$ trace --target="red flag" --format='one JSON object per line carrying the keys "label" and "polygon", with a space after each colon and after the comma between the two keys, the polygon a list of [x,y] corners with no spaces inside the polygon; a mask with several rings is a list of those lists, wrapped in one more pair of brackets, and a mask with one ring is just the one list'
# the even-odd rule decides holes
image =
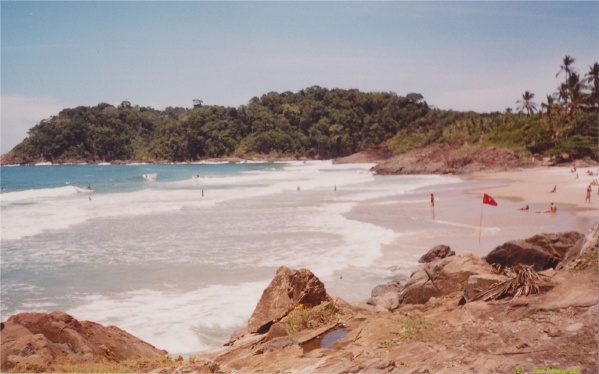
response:
{"label": "red flag", "polygon": [[483,199],[483,204],[487,204],[490,205],[497,206],[497,202],[490,196],[486,194],[484,194]]}

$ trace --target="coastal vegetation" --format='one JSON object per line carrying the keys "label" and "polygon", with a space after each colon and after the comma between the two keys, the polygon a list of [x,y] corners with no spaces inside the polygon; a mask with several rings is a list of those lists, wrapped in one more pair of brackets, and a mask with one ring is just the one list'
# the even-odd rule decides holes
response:
{"label": "coastal vegetation", "polygon": [[563,160],[586,158],[599,160],[597,145],[599,141],[599,64],[595,63],[583,76],[574,67],[575,58],[566,55],[555,78],[559,80],[557,92],[546,96],[546,101],[540,105],[534,102],[535,94],[527,90],[517,102],[516,113],[510,107],[503,112],[479,113],[437,109],[429,105],[420,93],[412,93],[402,96],[392,92],[362,92],[356,89],[330,89],[314,86],[295,92],[271,92],[251,99],[248,103],[237,108],[203,104],[202,100],[194,99],[192,108],[170,107],[160,110],[132,104],[127,100],[116,106],[107,103],[65,109],[31,128],[26,139],[3,157],[3,162],[103,162],[132,160],[154,162],[176,162],[229,157],[250,157],[261,155],[328,159],[345,156],[383,144],[396,154],[435,144],[477,144],[510,148],[528,154],[537,154]]}

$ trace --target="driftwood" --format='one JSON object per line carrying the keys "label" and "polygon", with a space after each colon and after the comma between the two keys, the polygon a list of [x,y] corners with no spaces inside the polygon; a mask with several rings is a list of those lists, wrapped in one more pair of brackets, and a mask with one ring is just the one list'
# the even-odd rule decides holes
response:
{"label": "driftwood", "polygon": [[469,301],[481,300],[486,301],[491,300],[495,300],[512,295],[512,299],[522,296],[526,296],[532,294],[538,294],[540,291],[540,287],[541,281],[539,276],[532,266],[518,264],[511,268],[507,268],[504,270],[506,275],[510,277],[508,280],[495,284],[473,296]]}

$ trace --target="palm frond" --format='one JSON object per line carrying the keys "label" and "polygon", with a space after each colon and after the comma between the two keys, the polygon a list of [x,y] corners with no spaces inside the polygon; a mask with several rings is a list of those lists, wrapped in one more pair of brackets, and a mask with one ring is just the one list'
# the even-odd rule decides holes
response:
{"label": "palm frond", "polygon": [[513,267],[505,269],[505,274],[511,278],[508,280],[495,284],[484,290],[478,293],[468,301],[483,300],[483,301],[496,300],[505,297],[512,296],[512,299],[521,296],[526,296],[532,294],[538,294],[540,291],[541,280],[539,276],[532,266],[518,264]]}

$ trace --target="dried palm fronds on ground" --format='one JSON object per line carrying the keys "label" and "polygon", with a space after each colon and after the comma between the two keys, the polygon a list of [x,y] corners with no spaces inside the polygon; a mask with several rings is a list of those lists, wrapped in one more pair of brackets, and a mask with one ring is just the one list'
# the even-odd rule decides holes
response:
{"label": "dried palm fronds on ground", "polygon": [[511,268],[507,268],[503,271],[510,279],[493,285],[477,294],[471,299],[469,301],[481,300],[485,301],[498,299],[509,296],[515,297],[524,296],[532,294],[538,294],[540,291],[541,280],[539,276],[532,266],[518,264]]}

